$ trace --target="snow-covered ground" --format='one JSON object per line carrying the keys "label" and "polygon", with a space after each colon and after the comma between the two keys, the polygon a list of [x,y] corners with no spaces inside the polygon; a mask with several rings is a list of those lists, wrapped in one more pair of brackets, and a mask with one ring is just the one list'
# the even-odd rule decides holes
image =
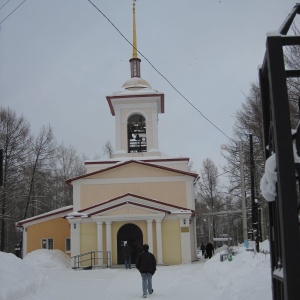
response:
{"label": "snow-covered ground", "polygon": [[[141,277],[136,269],[104,269],[75,271],[71,269],[69,258],[63,253],[57,250],[38,250],[29,254],[22,260],[11,254],[0,252],[0,263],[1,267],[0,278],[0,300],[88,300],[95,300],[142,299]],[[232,261],[220,261],[220,253],[215,254],[209,261],[202,258],[197,262],[189,264],[176,266],[159,266],[153,278],[154,294],[148,295],[148,299],[163,299],[186,300],[194,299],[209,300],[256,300],[260,299],[267,300],[272,299],[271,289],[270,254],[249,252],[240,246]],[[268,251],[269,247],[267,240],[260,245],[260,249]]]}

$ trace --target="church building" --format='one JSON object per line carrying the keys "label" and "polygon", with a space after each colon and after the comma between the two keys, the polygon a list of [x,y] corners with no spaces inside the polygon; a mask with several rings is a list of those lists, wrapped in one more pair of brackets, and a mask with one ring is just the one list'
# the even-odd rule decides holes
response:
{"label": "church building", "polygon": [[165,107],[165,99],[164,94],[153,89],[148,82],[141,78],[141,61],[138,57],[136,36],[135,3],[133,3],[133,53],[130,62],[131,78],[124,83],[120,90],[106,97],[111,114],[115,121],[115,150],[110,159],[105,160],[85,161],[87,170],[86,174],[65,181],[73,190],[73,205],[56,210],[18,222],[17,226],[23,230],[23,256],[32,251],[43,248],[50,249],[59,249],[75,258],[84,253],[102,253],[102,258],[107,257],[112,265],[119,265],[125,262],[121,251],[126,243],[132,248],[132,263],[141,249],[141,245],[147,243],[151,252],[155,255],[158,265],[169,265],[189,263],[197,259],[194,183],[199,175],[188,171],[189,158],[181,157],[166,157],[160,152],[158,142],[158,115],[164,113]]}

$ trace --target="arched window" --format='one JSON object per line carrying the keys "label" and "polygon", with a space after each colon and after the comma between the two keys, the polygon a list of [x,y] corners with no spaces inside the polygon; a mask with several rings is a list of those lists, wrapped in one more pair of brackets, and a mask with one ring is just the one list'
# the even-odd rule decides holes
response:
{"label": "arched window", "polygon": [[127,123],[128,135],[128,151],[129,153],[140,152],[146,152],[147,150],[146,135],[146,124],[145,119],[142,115],[138,114],[133,114],[135,115],[130,116]]}

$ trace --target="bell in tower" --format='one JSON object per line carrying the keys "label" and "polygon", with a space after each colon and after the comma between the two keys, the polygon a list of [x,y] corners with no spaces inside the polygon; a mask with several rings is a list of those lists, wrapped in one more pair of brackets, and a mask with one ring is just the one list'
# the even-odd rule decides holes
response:
{"label": "bell in tower", "polygon": [[130,116],[128,120],[127,126],[128,130],[128,151],[129,153],[140,152],[146,152],[147,150],[146,135],[146,125],[145,118],[141,115],[137,114],[133,114],[135,115]]}

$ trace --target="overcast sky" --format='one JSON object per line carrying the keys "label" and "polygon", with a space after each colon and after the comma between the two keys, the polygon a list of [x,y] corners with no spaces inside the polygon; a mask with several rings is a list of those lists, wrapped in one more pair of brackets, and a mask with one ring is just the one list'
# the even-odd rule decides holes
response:
{"label": "overcast sky", "polygon": [[[84,153],[92,159],[96,153],[102,154],[102,148],[108,139],[115,145],[115,126],[105,97],[119,90],[126,80],[130,78],[130,66],[128,61],[132,55],[132,47],[100,13],[86,0],[28,0],[1,24],[0,39],[0,105],[15,110],[18,115],[23,114],[31,124],[32,133],[37,134],[42,126],[50,124],[58,141],[75,147],[80,153]],[[262,63],[265,50],[266,34],[277,30],[297,2],[289,0],[191,0],[186,1],[168,0],[137,0],[136,5],[137,33],[137,49],[194,105],[212,122],[230,137],[236,113],[249,91],[251,82],[258,82],[258,66]],[[182,156],[191,158],[197,171],[204,159],[210,158],[219,166],[225,163],[219,152],[221,145],[228,142],[228,138],[208,122],[157,73],[140,54],[141,60],[141,77],[149,82],[152,88],[165,94],[165,114],[159,115],[159,146],[161,151],[171,156]],[[94,4],[109,18],[128,40],[132,41],[132,0],[93,0]],[[19,4],[24,0],[10,0],[0,11],[0,22]],[[0,7],[8,1],[0,0]]]}

